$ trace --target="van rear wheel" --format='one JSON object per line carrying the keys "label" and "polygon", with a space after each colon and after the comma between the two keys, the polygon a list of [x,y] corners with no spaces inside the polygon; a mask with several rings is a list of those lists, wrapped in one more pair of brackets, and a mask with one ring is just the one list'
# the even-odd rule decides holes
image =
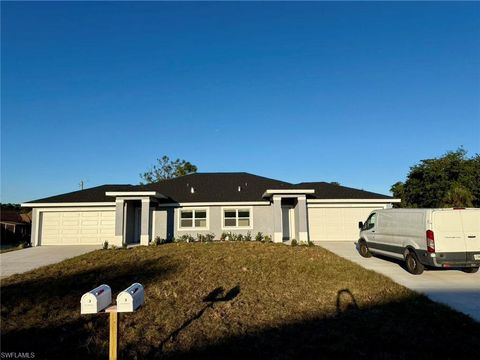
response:
{"label": "van rear wheel", "polygon": [[359,244],[359,252],[362,257],[366,258],[370,258],[372,255],[369,250],[367,245],[365,241],[361,241]]}
{"label": "van rear wheel", "polygon": [[463,268],[463,271],[467,273],[474,273],[478,272],[479,268],[480,267],[471,267],[467,268]]}
{"label": "van rear wheel", "polygon": [[424,265],[420,263],[420,262],[415,252],[411,251],[409,251],[406,256],[405,259],[406,267],[407,271],[411,273],[411,274],[418,275],[422,274],[424,270]]}

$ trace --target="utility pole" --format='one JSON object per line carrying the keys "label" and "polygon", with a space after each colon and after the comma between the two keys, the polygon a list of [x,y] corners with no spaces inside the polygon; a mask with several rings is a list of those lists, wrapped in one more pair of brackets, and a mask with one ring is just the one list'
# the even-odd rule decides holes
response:
{"label": "utility pole", "polygon": [[84,182],[82,179],[79,184],[81,190],[85,189],[84,188]]}

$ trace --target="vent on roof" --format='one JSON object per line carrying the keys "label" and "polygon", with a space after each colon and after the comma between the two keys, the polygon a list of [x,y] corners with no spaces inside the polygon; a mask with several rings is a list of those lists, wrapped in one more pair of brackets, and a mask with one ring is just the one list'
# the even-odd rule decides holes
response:
{"label": "vent on roof", "polygon": [[193,194],[195,191],[194,187],[192,186],[190,190],[191,193]]}
{"label": "vent on roof", "polygon": [[238,191],[239,193],[242,189],[242,187],[240,186],[238,186]]}

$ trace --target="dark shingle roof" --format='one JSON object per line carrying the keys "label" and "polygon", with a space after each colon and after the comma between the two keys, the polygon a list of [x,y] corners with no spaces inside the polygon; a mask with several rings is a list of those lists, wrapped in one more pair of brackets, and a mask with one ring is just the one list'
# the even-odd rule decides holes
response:
{"label": "dark shingle roof", "polygon": [[36,200],[28,202],[31,203],[52,203],[75,202],[111,202],[115,200],[111,197],[107,197],[105,194],[106,191],[127,191],[132,190],[134,186],[126,184],[128,185],[104,185],[82,190],[72,192],[54,196]]}
{"label": "dark shingle roof", "polygon": [[[162,181],[158,183],[145,185],[106,185],[32,201],[30,203],[91,202],[110,202],[114,199],[105,195],[105,191],[156,191],[166,196],[161,202],[223,202],[246,201],[261,201],[263,193],[268,189],[314,189],[315,193],[308,198],[327,199],[392,199],[389,196],[322,182],[313,182],[294,184],[242,172],[236,173],[197,173]],[[240,185],[242,191],[237,191]],[[193,186],[194,193],[190,192]]]}
{"label": "dark shingle roof", "polygon": [[392,197],[380,194],[367,191],[333,184],[324,182],[306,182],[295,185],[301,188],[310,188],[315,190],[315,193],[313,194],[313,198],[320,199],[391,199]]}

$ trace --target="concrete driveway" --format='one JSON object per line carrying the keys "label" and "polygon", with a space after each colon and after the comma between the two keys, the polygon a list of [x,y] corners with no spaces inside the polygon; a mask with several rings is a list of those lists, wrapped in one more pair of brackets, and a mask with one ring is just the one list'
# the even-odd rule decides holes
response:
{"label": "concrete driveway", "polygon": [[347,242],[322,242],[317,244],[340,256],[356,263],[367,269],[372,270],[387,276],[399,284],[426,295],[431,299],[448,305],[453,308],[470,316],[480,322],[480,271],[474,274],[465,273],[460,270],[427,270],[421,275],[412,275],[402,268],[400,263],[389,259],[376,257],[366,258],[361,257],[357,251],[355,243],[351,241]]}
{"label": "concrete driveway", "polygon": [[26,272],[39,267],[56,263],[66,259],[70,258],[101,248],[101,245],[81,245],[55,246],[52,245],[46,246],[33,247],[0,254],[0,278],[12,275],[13,274]]}

